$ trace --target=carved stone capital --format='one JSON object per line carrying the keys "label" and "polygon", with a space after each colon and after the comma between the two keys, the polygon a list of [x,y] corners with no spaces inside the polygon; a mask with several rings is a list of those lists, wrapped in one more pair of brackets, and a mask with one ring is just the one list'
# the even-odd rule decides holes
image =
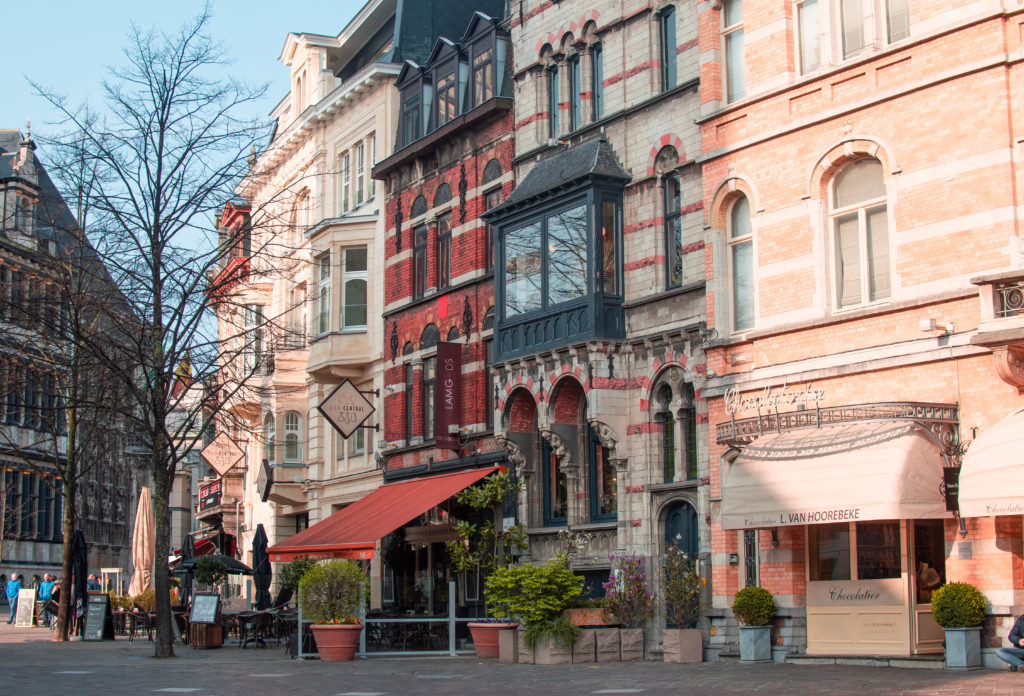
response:
{"label": "carved stone capital", "polygon": [[496,433],[494,436],[495,441],[508,452],[508,457],[515,470],[516,477],[521,478],[526,466],[526,458],[520,446],[516,443],[508,438],[505,433]]}
{"label": "carved stone capital", "polygon": [[1015,387],[1019,390],[1024,389],[1024,347],[1011,345],[992,348],[997,373],[1003,381]]}
{"label": "carved stone capital", "polygon": [[610,458],[614,459],[618,456],[617,447],[618,440],[614,431],[610,426],[600,421],[593,419],[588,420],[601,445],[609,450]]}
{"label": "carved stone capital", "polygon": [[571,462],[571,457],[567,446],[560,436],[547,427],[541,427],[540,432],[541,436],[550,444],[559,463],[559,467],[568,474],[570,472],[575,473],[575,469],[578,468],[578,463]]}

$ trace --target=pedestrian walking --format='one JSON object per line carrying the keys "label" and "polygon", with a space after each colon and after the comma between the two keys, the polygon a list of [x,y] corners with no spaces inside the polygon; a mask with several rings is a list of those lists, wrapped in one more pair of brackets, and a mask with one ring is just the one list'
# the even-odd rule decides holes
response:
{"label": "pedestrian walking", "polygon": [[6,586],[6,596],[10,605],[10,617],[7,623],[10,624],[14,622],[17,611],[17,603],[18,595],[22,587],[20,575],[12,575]]}
{"label": "pedestrian walking", "polygon": [[1020,615],[1016,620],[1008,636],[1009,641],[1013,647],[1007,648],[999,648],[996,652],[997,657],[1008,663],[1010,671],[1020,671],[1021,666],[1024,666],[1024,615]]}
{"label": "pedestrian walking", "polygon": [[55,582],[54,577],[48,574],[44,574],[42,582],[40,583],[38,592],[40,621],[48,627],[52,627],[53,621],[53,615],[48,607],[52,598],[54,585]]}

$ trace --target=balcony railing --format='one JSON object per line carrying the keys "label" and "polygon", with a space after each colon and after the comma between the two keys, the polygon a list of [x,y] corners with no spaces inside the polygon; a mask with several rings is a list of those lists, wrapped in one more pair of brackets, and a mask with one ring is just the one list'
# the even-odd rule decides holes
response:
{"label": "balcony railing", "polygon": [[1017,316],[1024,313],[1024,279],[1005,283],[995,284],[993,288],[994,312],[995,317],[1002,318]]}

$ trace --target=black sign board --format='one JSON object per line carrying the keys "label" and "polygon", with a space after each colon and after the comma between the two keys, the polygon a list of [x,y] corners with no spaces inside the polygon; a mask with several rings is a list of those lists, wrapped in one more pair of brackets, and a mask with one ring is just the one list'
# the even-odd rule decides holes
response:
{"label": "black sign board", "polygon": [[261,498],[262,502],[267,502],[274,482],[274,472],[267,458],[262,459],[260,470],[257,477],[257,490]]}
{"label": "black sign board", "polygon": [[209,508],[215,507],[220,505],[222,501],[222,491],[223,483],[222,478],[204,486],[200,490],[200,497],[199,510],[203,511]]}
{"label": "black sign board", "polygon": [[219,617],[219,607],[220,595],[215,593],[198,593],[194,595],[189,622],[196,624],[214,624],[218,623]]}
{"label": "black sign board", "polygon": [[958,495],[960,467],[945,467],[943,470],[943,491],[945,499],[947,511],[958,512]]}
{"label": "black sign board", "polygon": [[85,626],[83,634],[83,640],[88,641],[113,640],[114,636],[112,617],[110,609],[110,599],[107,593],[98,592],[88,594],[85,621]]}

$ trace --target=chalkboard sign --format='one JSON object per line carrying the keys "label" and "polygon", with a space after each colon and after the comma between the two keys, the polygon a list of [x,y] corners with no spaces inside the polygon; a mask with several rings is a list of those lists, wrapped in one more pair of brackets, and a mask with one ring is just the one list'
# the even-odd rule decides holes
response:
{"label": "chalkboard sign", "polygon": [[89,641],[114,640],[112,620],[109,601],[109,595],[105,593],[89,593],[87,597],[87,605],[83,640]]}
{"label": "chalkboard sign", "polygon": [[17,599],[17,607],[15,624],[19,627],[31,627],[35,625],[35,612],[36,590],[32,588],[20,590]]}
{"label": "chalkboard sign", "polygon": [[191,623],[206,624],[216,624],[219,620],[219,609],[220,595],[215,593],[196,593],[194,596],[189,622]]}

